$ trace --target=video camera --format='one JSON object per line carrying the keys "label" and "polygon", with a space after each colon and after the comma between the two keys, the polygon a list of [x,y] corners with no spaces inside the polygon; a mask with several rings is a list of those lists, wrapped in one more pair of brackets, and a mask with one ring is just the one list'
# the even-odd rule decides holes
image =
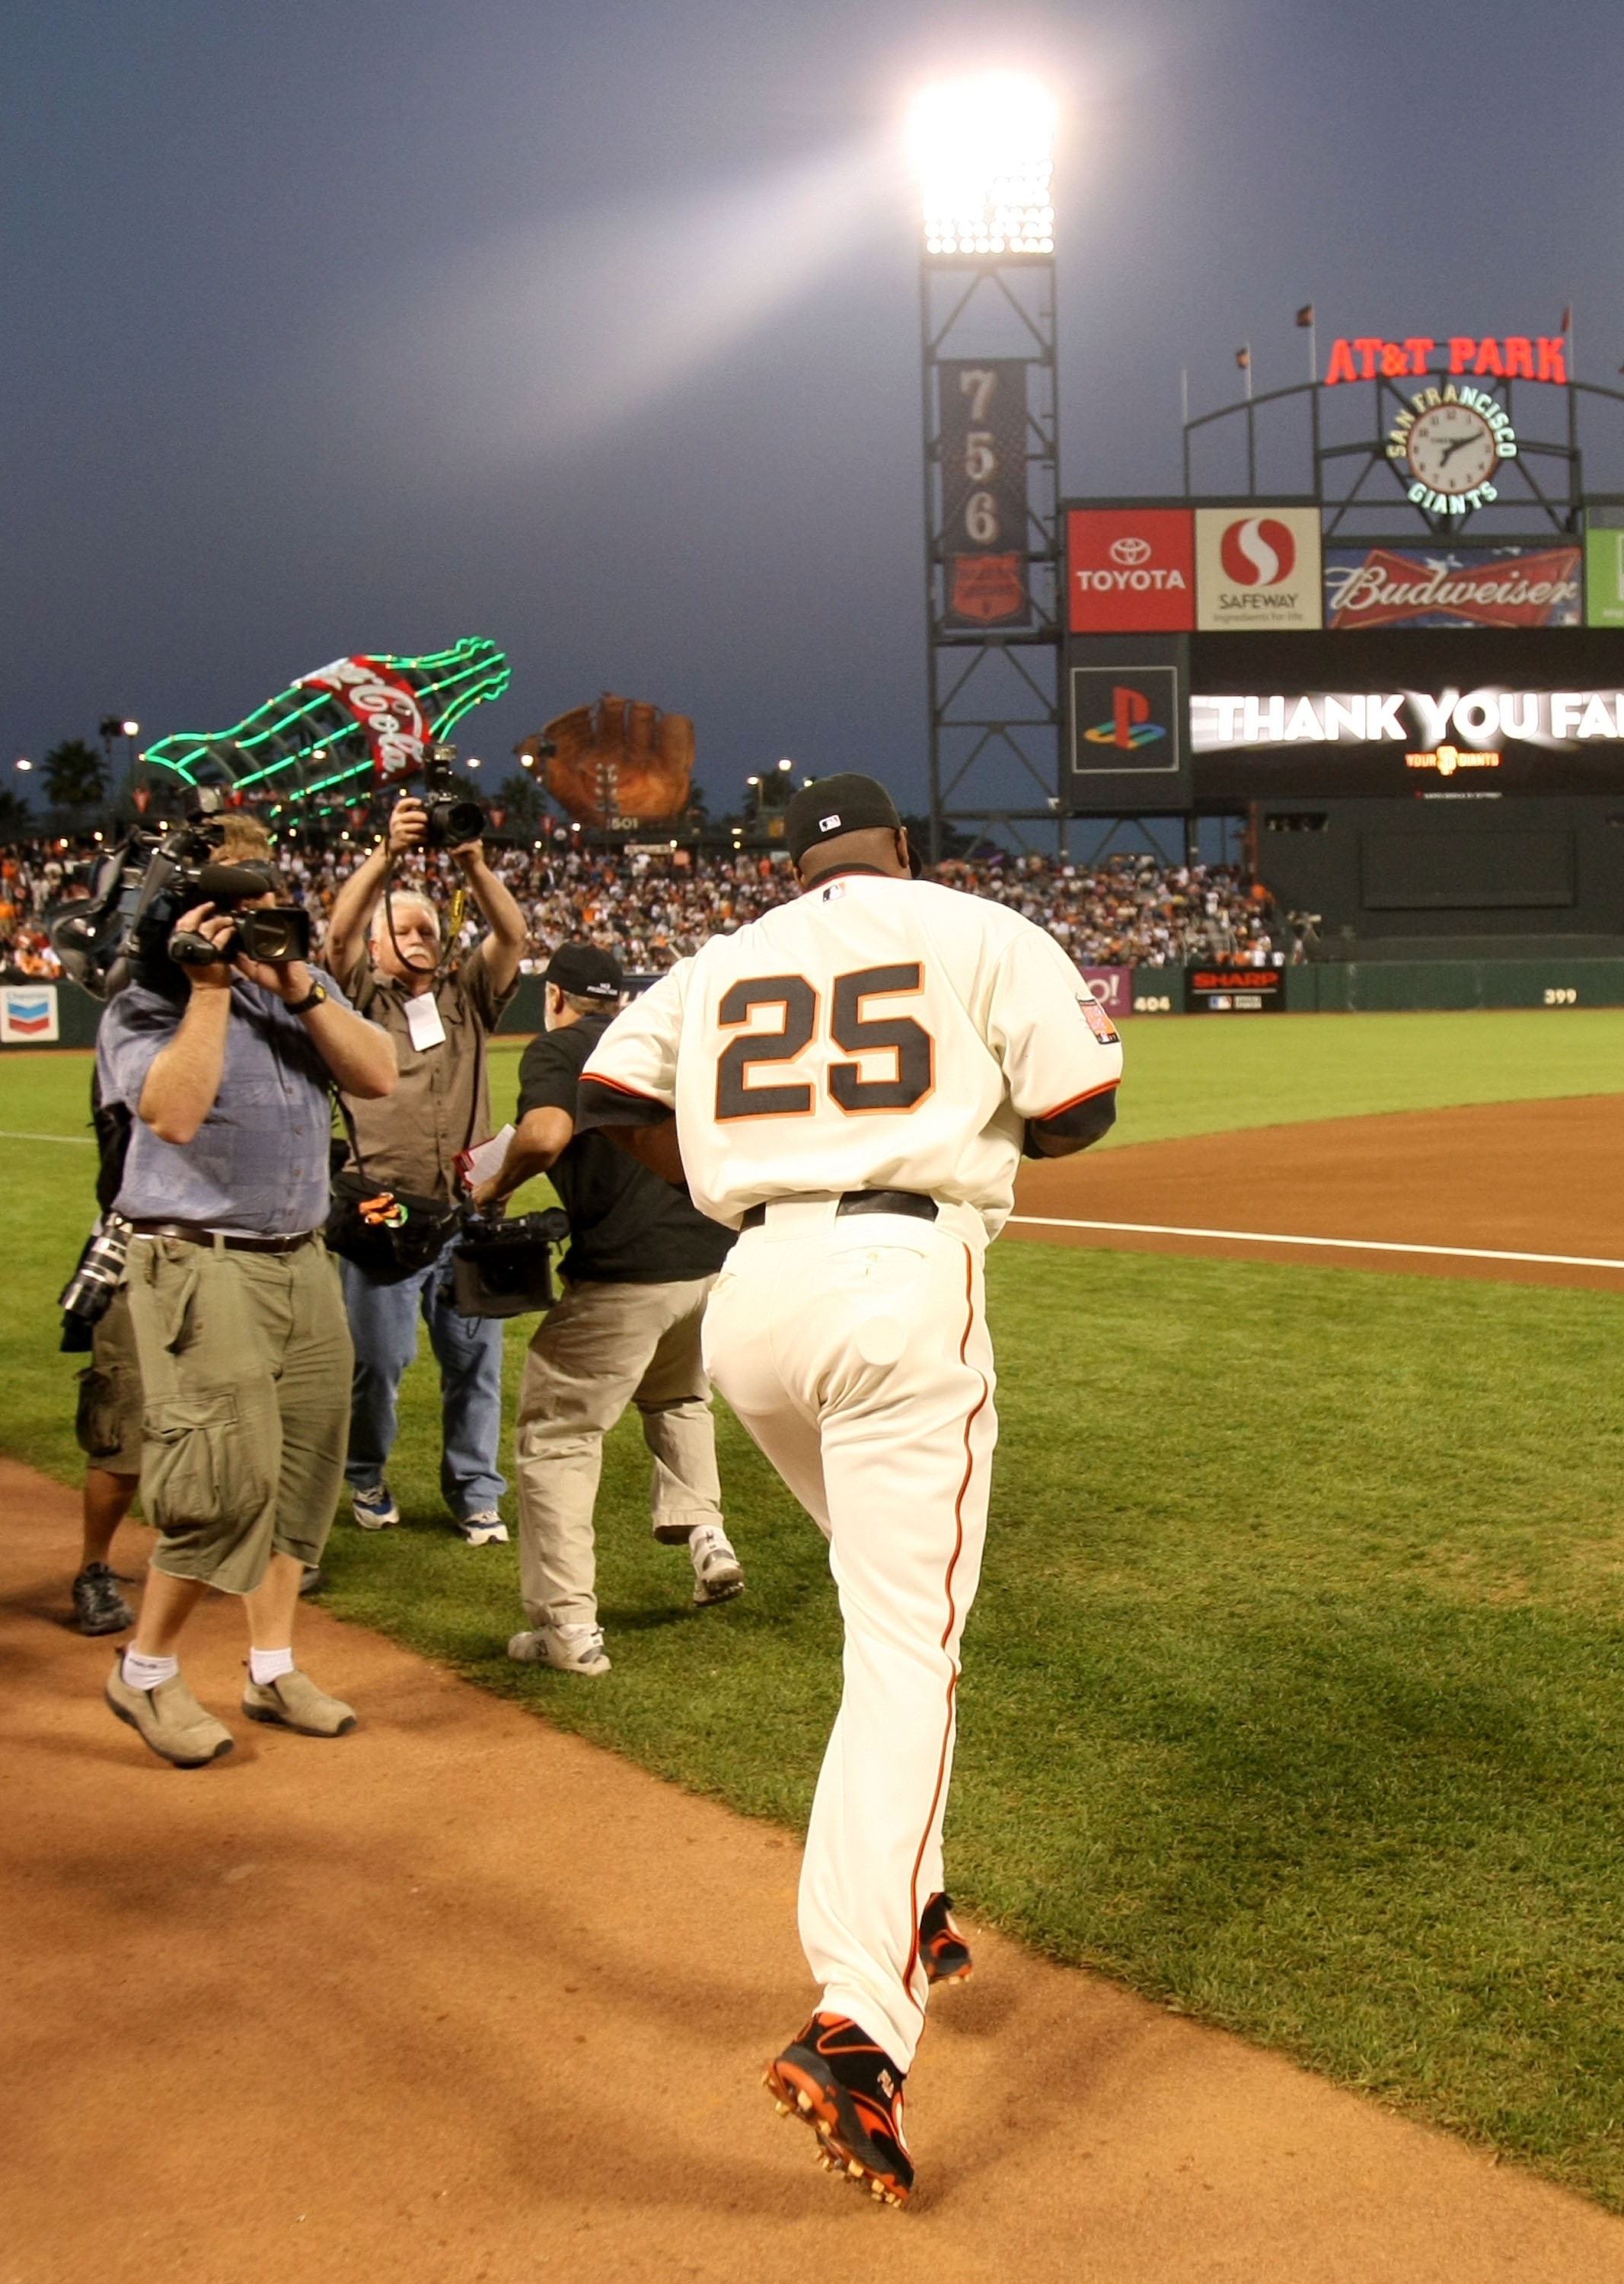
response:
{"label": "video camera", "polygon": [[192,788],[185,822],[160,835],[138,828],[98,862],[90,896],[59,908],[48,918],[48,934],[67,976],[98,998],[109,998],[134,977],[172,994],[179,986],[178,961],[191,964],[231,959],[239,950],[250,958],[277,962],[307,958],[310,949],[309,919],[301,907],[288,905],[240,911],[229,944],[220,949],[189,933],[176,938],[176,924],[183,912],[205,901],[229,913],[277,889],[277,878],[269,865],[224,865],[214,860],[223,836],[223,794],[215,787]]}
{"label": "video camera", "polygon": [[558,1298],[552,1271],[551,1248],[566,1241],[570,1232],[567,1215],[555,1207],[504,1220],[465,1211],[460,1240],[451,1256],[455,1308],[466,1317],[504,1318],[550,1309]]}
{"label": "video camera", "polygon": [[[232,932],[217,945],[199,932],[176,930],[168,939],[169,958],[187,966],[230,962],[238,954],[274,964],[308,959],[311,948],[310,917],[302,907],[290,905],[244,910],[238,913]],[[252,865],[208,864],[198,868],[195,883],[199,900],[212,902],[219,911],[230,912],[240,902],[262,896],[271,884],[263,872]]]}

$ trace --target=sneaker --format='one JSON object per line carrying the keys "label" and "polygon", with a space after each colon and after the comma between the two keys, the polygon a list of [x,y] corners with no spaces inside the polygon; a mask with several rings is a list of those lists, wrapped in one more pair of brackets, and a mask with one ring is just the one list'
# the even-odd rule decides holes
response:
{"label": "sneaker", "polygon": [[355,1521],[361,1529],[373,1531],[400,1525],[401,1514],[386,1484],[381,1482],[371,1489],[355,1489],[352,1492],[352,1508]]}
{"label": "sneaker", "polygon": [[799,2038],[768,2067],[764,2079],[782,2114],[797,2116],[813,2126],[818,2139],[818,2162],[866,2187],[877,2200],[901,2206],[910,2195],[915,2173],[902,2129],[904,2075],[867,2034],[847,2017],[816,2013]]}
{"label": "sneaker", "polygon": [[478,1547],[488,1544],[508,1544],[509,1530],[496,1509],[480,1512],[454,1523],[453,1527],[457,1534],[471,1546]]}
{"label": "sneaker", "polygon": [[605,1654],[601,1627],[576,1625],[521,1631],[511,1637],[507,1646],[507,1656],[518,1663],[547,1665],[561,1671],[595,1677],[609,1672],[612,1662]]}
{"label": "sneaker", "polygon": [[952,1918],[950,1897],[940,1891],[928,1901],[921,1916],[919,1930],[919,1955],[931,1984],[965,1982],[972,1977],[973,1964],[969,1945]]}
{"label": "sneaker", "polygon": [[324,1592],[329,1582],[325,1572],[317,1566],[306,1564],[299,1589],[300,1598],[308,1598]]}
{"label": "sneaker", "polygon": [[134,1613],[118,1592],[115,1575],[105,1562],[89,1564],[75,1576],[72,1590],[74,1621],[77,1630],[85,1636],[100,1636],[128,1629],[135,1623]]}
{"label": "sneaker", "polygon": [[702,1607],[735,1599],[746,1590],[742,1567],[723,1529],[718,1525],[699,1525],[692,1529],[688,1543],[695,1574],[693,1604]]}
{"label": "sneaker", "polygon": [[308,1676],[296,1669],[267,1685],[255,1684],[250,1676],[241,1703],[246,1717],[259,1723],[284,1726],[302,1734],[333,1738],[348,1733],[357,1726],[357,1717],[352,1707],[322,1691]]}
{"label": "sneaker", "polygon": [[230,1753],[234,1740],[226,1727],[201,1707],[180,1675],[173,1676],[150,1691],[134,1688],[123,1679],[121,1656],[116,1662],[105,1689],[105,1700],[116,1717],[134,1729],[154,1753],[183,1769],[205,1765]]}

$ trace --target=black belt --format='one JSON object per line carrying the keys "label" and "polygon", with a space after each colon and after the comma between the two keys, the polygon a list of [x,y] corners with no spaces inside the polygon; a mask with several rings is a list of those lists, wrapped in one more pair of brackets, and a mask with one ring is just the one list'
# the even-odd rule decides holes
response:
{"label": "black belt", "polygon": [[[834,1207],[836,1217],[862,1214],[894,1214],[934,1222],[940,1214],[937,1201],[926,1195],[892,1189],[852,1191],[840,1195]],[[767,1202],[761,1202],[746,1208],[740,1224],[742,1231],[762,1227],[767,1218]],[[775,1200],[773,1203],[792,1201]]]}
{"label": "black belt", "polygon": [[137,1233],[149,1236],[174,1238],[185,1242],[213,1247],[217,1240],[228,1249],[278,1255],[289,1254],[313,1241],[322,1232],[312,1230],[288,1236],[258,1236],[223,1234],[206,1225],[185,1222],[137,1219],[131,1224]]}

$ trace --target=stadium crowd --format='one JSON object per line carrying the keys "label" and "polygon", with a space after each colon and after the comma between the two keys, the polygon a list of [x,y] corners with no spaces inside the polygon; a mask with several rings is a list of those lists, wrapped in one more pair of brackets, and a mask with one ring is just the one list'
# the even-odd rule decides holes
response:
{"label": "stadium crowd", "polygon": [[[1088,864],[1038,855],[948,858],[933,874],[949,886],[1005,903],[1047,929],[1081,966],[1175,965],[1192,963],[1280,964],[1282,933],[1267,891],[1232,864],[1169,865],[1147,854],[1118,854]],[[694,950],[708,935],[739,927],[796,893],[785,860],[763,854],[635,849],[610,851],[574,846],[561,836],[538,844],[496,849],[492,867],[522,908],[533,937],[525,968],[539,973],[560,942],[586,941],[613,952],[629,972],[658,973]],[[0,958],[8,979],[49,977],[60,972],[43,925],[47,909],[72,889],[75,850],[54,841],[19,843],[0,854]],[[279,861],[295,895],[325,922],[340,886],[365,854],[360,839],[320,849],[286,847]],[[448,898],[457,884],[448,858],[424,859]],[[478,934],[478,915],[471,911],[464,924],[469,944]]]}

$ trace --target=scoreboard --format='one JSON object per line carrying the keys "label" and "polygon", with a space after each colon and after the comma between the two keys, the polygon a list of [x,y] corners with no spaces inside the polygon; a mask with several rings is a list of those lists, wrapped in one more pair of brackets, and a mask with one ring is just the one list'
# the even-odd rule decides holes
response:
{"label": "scoreboard", "polygon": [[1318,509],[1294,501],[1205,504],[1089,504],[1069,512],[1061,807],[1076,815],[1223,810],[1259,801],[1624,794],[1624,628],[1581,542],[1321,546]]}

